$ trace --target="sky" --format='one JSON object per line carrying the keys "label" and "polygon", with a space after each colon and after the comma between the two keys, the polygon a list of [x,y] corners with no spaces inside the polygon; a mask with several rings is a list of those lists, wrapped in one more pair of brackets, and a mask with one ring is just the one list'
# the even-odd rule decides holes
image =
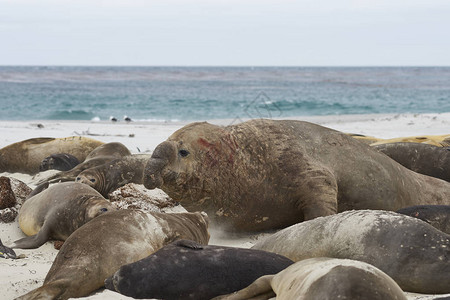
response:
{"label": "sky", "polygon": [[234,0],[104,0],[0,0],[0,65],[78,65],[187,66],[450,66],[450,0]]}

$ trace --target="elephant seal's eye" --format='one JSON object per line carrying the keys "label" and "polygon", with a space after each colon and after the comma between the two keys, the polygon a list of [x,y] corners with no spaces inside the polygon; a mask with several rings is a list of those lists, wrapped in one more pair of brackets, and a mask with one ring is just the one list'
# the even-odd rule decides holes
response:
{"label": "elephant seal's eye", "polygon": [[105,212],[109,210],[106,208],[101,208],[100,210],[101,212]]}
{"label": "elephant seal's eye", "polygon": [[97,181],[93,178],[89,180],[92,182],[93,182]]}
{"label": "elephant seal's eye", "polygon": [[179,154],[181,157],[185,157],[189,155],[190,154],[189,151],[183,149],[179,151]]}

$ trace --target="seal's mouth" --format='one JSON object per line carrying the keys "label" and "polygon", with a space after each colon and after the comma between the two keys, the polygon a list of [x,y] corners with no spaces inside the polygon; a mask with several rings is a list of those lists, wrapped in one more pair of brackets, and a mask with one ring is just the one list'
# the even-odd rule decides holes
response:
{"label": "seal's mouth", "polygon": [[159,188],[163,185],[163,180],[161,175],[153,173],[154,174],[149,174],[145,176],[144,182],[144,186],[148,189],[152,189]]}

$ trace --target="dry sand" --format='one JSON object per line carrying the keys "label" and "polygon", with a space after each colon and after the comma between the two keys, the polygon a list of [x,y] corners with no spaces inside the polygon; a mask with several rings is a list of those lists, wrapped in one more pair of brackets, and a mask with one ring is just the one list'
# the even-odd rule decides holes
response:
{"label": "dry sand", "polygon": [[[83,135],[105,142],[120,142],[127,146],[132,153],[149,153],[176,130],[182,127],[186,123],[158,123],[122,122],[112,123],[108,122],[54,121],[34,121],[26,122],[0,121],[0,148],[16,142],[30,138],[43,137],[66,137],[74,135]],[[297,119],[313,122],[344,132],[362,134],[382,138],[391,138],[409,136],[450,134],[450,112],[441,114],[431,114],[371,115],[328,116],[310,117],[302,117]],[[28,250],[15,250],[18,255],[25,254],[26,258],[17,260],[5,259],[0,259],[0,267],[2,279],[0,283],[0,298],[6,300],[15,298],[42,285],[44,279],[57,253],[50,241],[38,249]],[[210,244],[243,247],[248,248],[265,235],[227,237],[219,231],[213,230],[211,234]],[[16,222],[8,224],[0,223],[0,238],[7,245],[20,238],[24,237]],[[82,299],[132,299],[113,292],[104,290]],[[0,175],[18,178],[33,187],[38,178],[23,174],[8,174],[4,173]],[[435,297],[408,293],[408,299],[431,299]],[[235,120],[215,120],[209,122],[221,125],[227,125],[238,122]]]}

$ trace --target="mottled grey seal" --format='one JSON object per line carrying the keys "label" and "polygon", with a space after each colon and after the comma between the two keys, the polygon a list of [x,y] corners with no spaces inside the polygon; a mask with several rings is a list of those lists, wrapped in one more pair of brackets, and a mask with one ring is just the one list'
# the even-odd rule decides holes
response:
{"label": "mottled grey seal", "polygon": [[80,161],[85,160],[86,156],[96,148],[103,144],[103,142],[84,137],[76,136],[63,138],[34,138],[11,144],[1,149],[0,150],[0,172],[18,172],[30,174],[35,174],[39,172],[39,167],[43,159],[55,153],[67,153],[75,156]]}
{"label": "mottled grey seal", "polygon": [[41,163],[39,167],[40,172],[48,170],[53,170],[51,169],[62,171],[67,171],[73,168],[79,164],[80,163],[78,159],[74,156],[70,154],[64,153],[56,153],[58,154],[53,154],[45,158]]}
{"label": "mottled grey seal", "polygon": [[145,298],[170,299],[183,299],[208,300],[216,296],[226,294],[244,288],[262,275],[275,274],[294,263],[291,260],[273,253],[257,250],[218,246],[202,246],[192,241],[180,240],[164,247],[153,254],[136,262],[123,266],[111,277],[104,283],[107,288],[113,290],[130,297],[141,299]]}
{"label": "mottled grey seal", "polygon": [[420,143],[388,143],[386,144],[381,144],[373,146],[374,148],[390,157],[405,167],[418,173],[442,179],[450,182],[450,147],[440,147],[432,145]]}
{"label": "mottled grey seal", "polygon": [[108,197],[108,194],[120,187],[130,183],[142,184],[143,182],[142,177],[144,168],[150,156],[145,154],[138,154],[134,155],[130,155],[105,163],[105,164],[87,169],[78,174],[75,181],[89,185],[101,193],[104,197]]}
{"label": "mottled grey seal", "polygon": [[255,244],[252,248],[276,253],[287,257],[295,261],[317,257],[327,257],[359,260],[370,264],[378,268],[394,279],[401,288],[406,291],[429,294],[450,292],[450,259],[450,235],[440,231],[423,221],[404,215],[393,212],[370,210],[362,210],[358,211],[347,211],[336,215],[318,218],[297,224],[282,230]]}
{"label": "mottled grey seal", "polygon": [[122,157],[127,155],[131,155],[131,153],[127,147],[121,143],[115,142],[110,142],[112,143],[107,143],[100,146],[95,149],[88,155],[84,161],[72,169],[67,171],[60,172],[54,175],[39,182],[40,183],[47,181],[52,183],[60,181],[74,181],[79,173],[86,169],[101,165],[108,162]]}
{"label": "mottled grey seal", "polygon": [[139,260],[153,253],[164,246],[178,239],[189,239],[202,244],[207,244],[209,239],[206,214],[198,212],[194,213],[148,213],[138,210],[118,210],[100,216],[87,223],[74,232],[65,242],[55,259],[44,281],[42,286],[17,299],[36,299],[40,297],[44,299],[65,299],[86,296],[103,286],[105,279],[111,276],[122,266]]}
{"label": "mottled grey seal", "polygon": [[89,186],[73,182],[67,182],[53,185],[39,193],[33,195],[25,201],[19,211],[18,220],[20,228],[28,237],[23,238],[14,242],[10,247],[15,248],[29,249],[38,247],[45,243],[48,239],[65,240],[77,229],[87,222],[104,213],[115,209],[113,205],[96,191]]}
{"label": "mottled grey seal", "polygon": [[428,223],[432,226],[445,233],[450,234],[450,205],[419,205],[417,206],[406,207],[396,211],[399,213],[414,217],[424,221]]}
{"label": "mottled grey seal", "polygon": [[450,183],[416,173],[402,166],[385,155],[343,133],[308,122],[285,120],[254,120],[231,126],[222,127],[205,123],[192,123],[175,132],[167,140],[156,147],[144,171],[144,185],[150,189],[159,187],[189,211],[205,210],[215,222],[237,231],[254,231],[281,228],[320,216],[324,216],[351,209],[373,209],[396,210],[402,207],[420,204],[450,204]]}
{"label": "mottled grey seal", "polygon": [[344,259],[337,259],[321,257],[303,260],[292,265],[275,275],[268,275],[261,277],[244,289],[231,294],[215,298],[213,299],[230,300],[259,299],[259,300],[268,299],[286,300],[299,299],[318,299],[323,300],[340,299],[363,300],[405,300],[407,299],[400,287],[387,275],[377,268],[369,264],[359,261]]}

